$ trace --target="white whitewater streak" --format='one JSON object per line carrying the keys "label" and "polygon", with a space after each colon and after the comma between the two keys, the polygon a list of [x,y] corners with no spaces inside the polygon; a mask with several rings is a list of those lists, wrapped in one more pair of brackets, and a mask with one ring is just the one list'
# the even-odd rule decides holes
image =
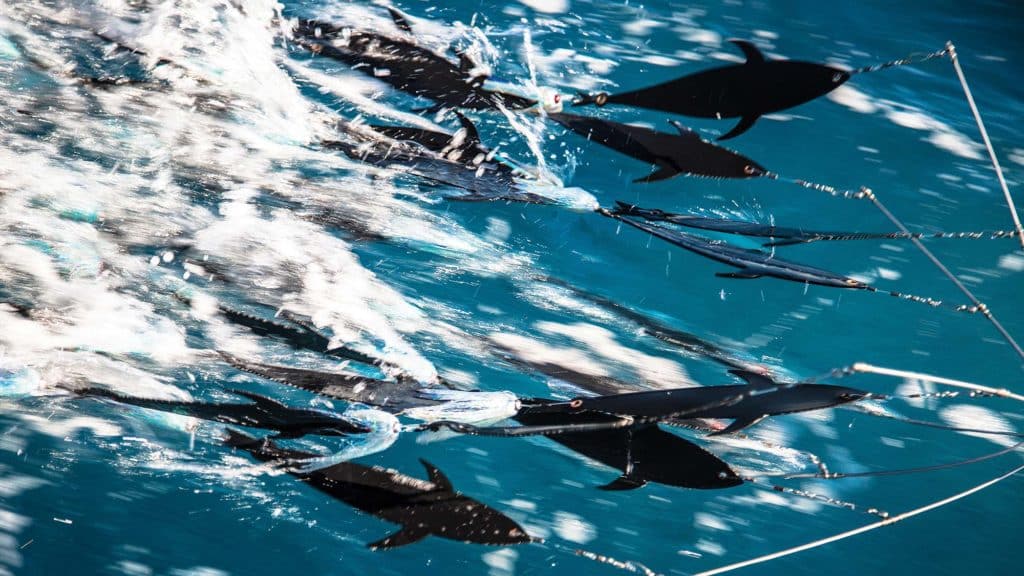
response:
{"label": "white whitewater streak", "polygon": [[[508,122],[524,139],[529,149],[537,161],[537,170],[540,175],[545,175],[549,173],[544,156],[542,135],[545,129],[543,118],[534,118],[532,122],[524,116],[518,116],[499,104],[499,109],[505,117]],[[523,36],[525,57],[530,76],[528,84],[534,98],[540,98],[540,90],[537,80],[537,73],[532,60],[534,50],[529,29],[524,29]]]}
{"label": "white whitewater streak", "polygon": [[614,333],[605,328],[591,324],[583,323],[563,324],[545,321],[536,323],[535,327],[542,333],[568,337],[585,346],[587,350],[606,361],[629,367],[647,384],[665,388],[689,386],[694,385],[681,365],[669,359],[646,354],[623,345],[616,341]]}
{"label": "white whitewater streak", "polygon": [[570,8],[570,0],[519,0],[519,2],[539,12],[549,14],[566,13]]}
{"label": "white whitewater streak", "polygon": [[291,310],[312,317],[316,324],[330,327],[339,341],[357,341],[364,330],[385,341],[385,356],[424,382],[436,379],[436,370],[405,343],[398,329],[415,330],[417,325],[425,320],[421,312],[404,300],[401,295],[377,280],[373,273],[361,266],[344,241],[324,233],[314,224],[297,219],[289,210],[276,210],[266,219],[251,201],[252,191],[236,190],[231,193],[232,201],[221,205],[222,220],[195,235],[195,247],[205,254],[218,254],[217,260],[227,257],[222,264],[240,272],[230,278],[264,301],[280,301]]}
{"label": "white whitewater streak", "polygon": [[[1016,429],[1007,418],[992,410],[977,405],[959,404],[940,409],[939,417],[951,426],[989,430],[994,432],[1017,433]],[[963,432],[963,434],[985,439],[999,445],[1007,447],[1015,445],[1019,440],[1011,436]]]}
{"label": "white whitewater streak", "polygon": [[[437,377],[432,365],[409,348],[398,331],[416,331],[424,316],[398,293],[385,287],[360,265],[345,243],[287,213],[275,213],[269,221],[281,227],[280,242],[254,254],[245,244],[246,233],[230,228],[238,222],[193,202],[177,182],[195,180],[204,188],[228,187],[228,201],[221,209],[242,213],[241,221],[256,236],[266,232],[266,221],[243,209],[251,190],[291,189],[296,172],[279,170],[279,162],[320,162],[320,158],[301,146],[329,135],[314,109],[275,62],[274,36],[269,28],[272,3],[247,4],[248,18],[215,2],[181,8],[170,2],[143,17],[136,28],[113,25],[154,61],[162,57],[191,63],[218,85],[208,86],[169,65],[153,70],[171,86],[148,88],[130,86],[93,93],[99,112],[72,85],[48,97],[62,100],[55,136],[45,140],[17,136],[0,151],[0,188],[12,191],[3,196],[0,283],[18,288],[22,300],[60,312],[44,329],[28,321],[18,322],[18,342],[0,336],[9,356],[45,358],[54,349],[82,349],[117,355],[139,354],[168,367],[193,359],[180,326],[155,312],[150,301],[170,296],[150,289],[163,285],[164,267],[179,258],[172,247],[152,267],[147,256],[129,255],[123,247],[182,243],[198,253],[225,248],[217,254],[228,271],[266,293],[297,280],[291,295],[300,310],[332,327],[346,339],[369,336],[382,341],[388,358],[427,382]],[[96,157],[126,159],[112,169],[97,162],[63,154],[58,145],[65,139]],[[44,116],[45,90],[18,104]],[[257,258],[251,271],[237,258],[248,254]],[[349,286],[340,298],[331,285]],[[117,235],[98,232],[96,222]],[[271,305],[282,304],[280,294],[274,294]],[[112,11],[130,11],[130,6],[113,6]],[[106,114],[117,122],[102,121]]]}
{"label": "white whitewater streak", "polygon": [[412,126],[434,131],[444,132],[441,127],[420,115],[402,111],[380,103],[377,99],[383,87],[379,82],[369,79],[357,72],[346,73],[341,77],[329,75],[297,62],[286,60],[283,64],[294,73],[318,85],[321,92],[339,97],[357,106],[366,113],[393,120],[407,126]]}
{"label": "white whitewater streak", "polygon": [[[11,6],[11,20],[0,19],[0,32],[14,48],[0,66],[0,111],[6,143],[0,150],[0,298],[34,305],[31,320],[0,308],[0,346],[6,359],[3,383],[13,393],[48,393],[63,380],[94,382],[129,394],[174,397],[181,365],[209,363],[209,356],[192,348],[194,334],[225,348],[245,341],[247,357],[260,354],[258,338],[239,338],[212,309],[214,301],[236,294],[248,301],[305,315],[337,340],[381,349],[384,358],[424,382],[436,379],[435,367],[405,339],[410,335],[431,335],[448,347],[482,357],[489,354],[460,310],[444,301],[412,300],[369,271],[335,231],[386,238],[446,259],[427,272],[440,281],[455,275],[531,277],[532,255],[511,251],[505,243],[466,230],[453,217],[409,199],[407,190],[344,157],[315,149],[321,141],[337,137],[338,116],[302,94],[291,75],[301,75],[342,95],[347,89],[312,67],[289,59],[273,18],[275,2],[246,2],[244,14],[227,2],[166,2],[151,6],[128,1],[108,0],[86,12],[56,11],[30,1]],[[469,34],[480,57],[497,58],[497,53],[478,29],[414,19],[414,24],[439,51]],[[147,82],[104,90],[81,86],[68,75],[74,70],[90,73],[81,60],[114,76],[140,60]],[[553,177],[548,194],[585,211],[597,203],[588,192],[562,188]],[[394,27],[376,11],[346,3],[335,12],[359,26],[368,21]],[[355,99],[358,110],[406,122],[407,115]],[[186,285],[194,287],[200,306],[187,310],[172,295]],[[133,54],[94,37],[89,28],[106,31],[145,55]],[[528,134],[543,123],[515,116]],[[91,48],[106,48],[104,59],[87,54]]]}
{"label": "white whitewater streak", "polygon": [[569,368],[581,373],[593,376],[610,376],[606,368],[592,356],[577,348],[560,347],[553,344],[524,336],[502,332],[489,335],[490,340],[501,348],[509,351],[517,357],[529,362],[543,364],[548,363]]}
{"label": "white whitewater streak", "polygon": [[877,100],[849,85],[843,85],[826,95],[829,99],[854,111],[866,114],[882,113],[887,119],[897,125],[929,133],[925,140],[938,148],[948,151],[958,156],[970,159],[982,159],[981,146],[947,124],[928,115],[924,111],[910,105],[883,99]]}

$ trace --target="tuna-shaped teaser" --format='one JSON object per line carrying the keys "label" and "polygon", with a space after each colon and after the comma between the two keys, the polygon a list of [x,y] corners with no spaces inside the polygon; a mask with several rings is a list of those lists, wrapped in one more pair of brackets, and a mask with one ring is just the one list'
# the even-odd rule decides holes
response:
{"label": "tuna-shaped teaser", "polygon": [[387,549],[414,543],[430,535],[462,542],[492,545],[511,545],[536,541],[520,525],[499,511],[456,491],[449,479],[437,467],[421,459],[430,479],[425,481],[387,469],[346,462],[311,471],[295,468],[295,463],[318,458],[317,454],[278,447],[273,441],[254,438],[230,429],[224,441],[227,446],[246,451],[259,461],[280,463],[289,473],[316,489],[363,512],[402,526],[399,531],[368,545],[371,549]]}
{"label": "tuna-shaped teaser", "polygon": [[590,104],[601,106],[611,103],[662,111],[693,117],[718,119],[739,118],[739,124],[718,139],[733,138],[747,131],[761,116],[795,107],[827,94],[847,82],[853,75],[927,60],[945,55],[946,49],[915,60],[908,59],[852,70],[845,70],[835,66],[805,61],[768,59],[752,42],[736,39],[728,40],[742,50],[746,59],[744,63],[712,68],[645,88],[611,94],[605,92],[582,94],[572,103],[576,106]]}
{"label": "tuna-shaped teaser", "polygon": [[678,130],[676,134],[661,132],[645,127],[620,123],[599,118],[562,113],[548,114],[552,120],[580,135],[624,154],[656,166],[656,171],[635,181],[651,182],[671,178],[680,174],[716,178],[749,178],[765,176],[769,173],[754,161],[735,152],[702,139],[698,134],[675,121],[669,121]]}
{"label": "tuna-shaped teaser", "polygon": [[487,89],[483,86],[489,77],[478,70],[479,66],[466,52],[457,50],[458,63],[416,42],[411,25],[404,15],[392,8],[387,8],[401,35],[388,35],[368,30],[358,30],[321,21],[306,19],[298,19],[291,31],[295,43],[315,54],[337,60],[409,94],[433,100],[438,108],[490,109],[502,105],[512,109],[523,109],[537,105],[537,100],[505,92]]}

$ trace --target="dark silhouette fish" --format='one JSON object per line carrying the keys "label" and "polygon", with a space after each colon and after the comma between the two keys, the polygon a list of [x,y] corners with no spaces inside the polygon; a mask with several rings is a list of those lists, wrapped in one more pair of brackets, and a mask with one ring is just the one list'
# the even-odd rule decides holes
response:
{"label": "dark silhouette fish", "polygon": [[751,159],[702,139],[697,133],[674,121],[669,121],[678,130],[677,134],[661,132],[648,128],[615,122],[599,118],[560,113],[547,115],[555,121],[578,134],[624,154],[656,166],[656,171],[635,181],[651,182],[671,178],[680,174],[716,178],[748,178],[764,176],[768,172]]}
{"label": "dark silhouette fish", "polygon": [[229,390],[233,394],[249,399],[251,403],[221,403],[155,399],[129,396],[116,393],[107,389],[96,387],[68,388],[79,396],[111,400],[118,403],[221,423],[276,431],[279,438],[296,438],[308,435],[342,436],[372,432],[370,428],[354,423],[335,413],[322,410],[290,407],[267,397],[246,391]]}
{"label": "dark silhouette fish", "polygon": [[[739,485],[744,482],[725,462],[693,443],[654,424],[596,431],[572,432],[572,426],[600,422],[614,422],[617,417],[592,411],[570,414],[539,411],[532,412],[528,404],[514,419],[525,426],[564,426],[568,431],[546,436],[552,440],[587,457],[623,472],[619,478],[600,488],[606,490],[627,490],[641,487],[650,482],[685,488],[700,489],[721,489]],[[551,401],[535,400],[535,406],[543,406]]]}
{"label": "dark silhouette fish", "polygon": [[902,233],[871,233],[824,231],[807,230],[800,228],[784,227],[740,221],[666,212],[659,209],[648,209],[618,201],[612,213],[622,216],[635,216],[650,221],[661,221],[688,227],[746,236],[772,238],[781,240],[765,243],[764,246],[779,246],[812,242],[824,240],[899,239],[908,236]]}
{"label": "dark silhouette fish", "polygon": [[292,347],[320,353],[328,356],[346,359],[374,366],[381,366],[385,364],[383,360],[343,345],[331,347],[331,339],[319,331],[314,325],[286,312],[281,313],[288,323],[263,318],[231,308],[222,304],[218,304],[218,311],[231,323],[247,328],[257,335],[278,338]]}
{"label": "dark silhouette fish", "polygon": [[275,382],[317,394],[350,402],[371,405],[393,413],[397,413],[412,408],[437,405],[441,402],[425,396],[422,392],[426,386],[404,375],[392,380],[382,380],[348,372],[327,372],[265,364],[249,361],[220,351],[221,357],[229,364],[239,370],[250,373]]}
{"label": "dark silhouette fish", "polygon": [[[361,511],[402,526],[399,531],[367,546],[372,549],[387,549],[414,543],[430,535],[462,542],[492,545],[511,545],[535,541],[514,521],[498,511],[456,491],[450,481],[436,466],[420,459],[429,476],[427,481],[404,475],[396,471],[347,462],[308,472],[288,467],[288,472],[303,482],[324,493]],[[284,466],[319,457],[312,453],[282,448],[269,440],[261,440],[230,429],[224,441],[227,446],[247,451],[256,459],[263,462],[279,462]]]}
{"label": "dark silhouette fish", "polygon": [[[685,439],[660,429],[655,423],[627,428],[613,428],[622,418],[605,414],[549,413],[524,409],[512,417],[523,425],[523,432],[538,427],[558,426],[563,432],[550,436],[552,440],[602,463],[623,471],[623,477],[607,485],[605,489],[624,489],[641,487],[648,481],[689,488],[723,488],[738,484],[739,480],[724,462]],[[223,353],[226,360],[238,369],[284,384],[345,401],[367,404],[395,413],[411,408],[440,405],[444,402],[425,394],[421,385],[401,380],[385,381],[249,362]],[[609,424],[608,429],[582,432],[572,430],[578,426],[594,424]],[[540,405],[551,402],[544,399],[530,399],[529,404]],[[681,458],[692,459],[692,466],[678,466]]]}
{"label": "dark silhouette fish", "polygon": [[[553,200],[523,190],[519,179],[531,179],[530,175],[501,162],[494,161],[490,151],[482,146],[475,128],[464,129],[455,135],[409,127],[385,126],[364,127],[340,121],[338,127],[348,139],[324,141],[319,144],[325,149],[340,151],[350,158],[383,168],[391,168],[406,171],[432,184],[457,188],[466,191],[461,194],[446,195],[445,199],[463,201],[508,201],[549,205]],[[466,119],[462,118],[463,126],[473,124]]]}
{"label": "dark silhouette fish", "polygon": [[[413,127],[378,125],[369,125],[372,129],[394,140],[413,142],[454,162],[475,168],[491,161],[494,153],[482,144],[478,130],[471,120],[461,113],[455,112],[461,127],[455,134],[451,134]],[[507,165],[496,163],[494,168],[512,173],[513,169]]]}
{"label": "dark silhouette fish", "polygon": [[706,118],[740,118],[740,122],[719,140],[736,137],[749,129],[760,116],[794,107],[824,95],[838,87],[851,78],[850,72],[828,65],[802,61],[766,59],[757,47],[749,41],[729,40],[744,52],[746,63],[709,69],[642,89],[614,94],[602,93],[583,95],[575,101],[573,105],[594,104],[601,106],[612,103],[664,111],[688,116]]}
{"label": "dark silhouette fish", "polygon": [[673,418],[676,414],[685,413],[687,418],[704,418],[733,419],[730,426],[712,434],[725,434],[737,432],[755,424],[767,417],[830,408],[869,397],[868,392],[852,388],[832,385],[808,383],[778,383],[768,376],[743,370],[730,370],[730,372],[746,381],[746,385],[709,386],[646,391],[594,397],[578,397],[568,402],[543,405],[532,409],[536,411],[562,411],[570,413],[589,412],[643,418]]}
{"label": "dark silhouette fish", "polygon": [[772,254],[759,250],[749,250],[736,247],[724,242],[710,240],[683,232],[625,218],[601,208],[599,212],[687,250],[719,262],[738,268],[738,272],[716,273],[719,277],[739,279],[753,279],[765,276],[804,283],[833,287],[859,289],[877,291],[874,287],[852,278],[821,269],[776,258]]}
{"label": "dark silhouette fish", "polygon": [[433,100],[439,108],[489,109],[502,105],[512,109],[524,109],[538,104],[536,100],[504,92],[483,88],[488,76],[476,72],[477,65],[465,52],[457,52],[459,63],[454,63],[446,57],[416,43],[412,35],[412,29],[405,17],[390,7],[389,12],[399,29],[407,35],[403,40],[368,30],[358,30],[309,19],[299,19],[292,30],[294,42],[313,53],[339,61],[409,94]]}

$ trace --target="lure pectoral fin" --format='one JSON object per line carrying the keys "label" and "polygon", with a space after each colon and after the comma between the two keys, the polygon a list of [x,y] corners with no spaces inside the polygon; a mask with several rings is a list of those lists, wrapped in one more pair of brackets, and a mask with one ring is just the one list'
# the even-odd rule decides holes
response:
{"label": "lure pectoral fin", "polygon": [[760,116],[758,115],[749,115],[747,116],[743,116],[739,122],[729,131],[725,134],[718,137],[717,140],[726,140],[734,138],[746,132],[752,127]]}
{"label": "lure pectoral fin", "polygon": [[728,426],[722,430],[709,433],[708,436],[716,436],[730,434],[738,432],[751,426],[755,425],[765,419],[769,415],[761,415],[761,416],[750,418],[740,418],[736,419]]}
{"label": "lure pectoral fin", "polygon": [[762,274],[750,271],[739,271],[735,272],[720,272],[715,274],[715,276],[723,278],[740,279],[755,279],[760,278],[764,275]]}
{"label": "lure pectoral fin", "polygon": [[390,549],[414,543],[423,539],[429,535],[429,531],[412,527],[404,527],[400,530],[382,539],[367,545],[371,550],[383,550]]}
{"label": "lure pectoral fin", "polygon": [[679,174],[679,171],[674,167],[669,164],[662,164],[659,168],[652,173],[648,175],[634,180],[635,183],[660,181],[674,177]]}
{"label": "lure pectoral fin", "polygon": [[754,388],[765,389],[776,388],[778,385],[773,379],[765,375],[747,370],[737,369],[730,369],[728,372],[742,379],[747,382],[747,384]]}

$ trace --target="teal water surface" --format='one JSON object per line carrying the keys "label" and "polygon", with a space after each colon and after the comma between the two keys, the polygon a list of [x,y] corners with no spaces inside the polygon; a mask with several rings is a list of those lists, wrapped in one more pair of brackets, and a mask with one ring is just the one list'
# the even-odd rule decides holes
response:
{"label": "teal water surface", "polygon": [[[223,400],[222,388],[246,387],[303,405],[324,401],[231,370],[203,351],[221,347],[272,363],[330,369],[338,366],[240,331],[198,305],[191,310],[172,294],[202,295],[270,315],[278,306],[297,310],[362,349],[379,352],[416,375],[437,373],[466,387],[536,396],[568,395],[563,385],[519,370],[491,352],[497,342],[646,388],[737,383],[720,365],[644,335],[636,324],[537,277],[550,276],[701,337],[786,379],[810,379],[858,361],[1022,391],[1022,363],[985,318],[861,291],[846,291],[769,279],[739,280],[715,277],[726,268],[590,213],[557,206],[449,202],[411,177],[376,173],[310,145],[329,133],[329,115],[397,123],[421,103],[375,85],[364,75],[312,58],[282,41],[271,3],[165,2],[112,2],[93,5],[8,2],[0,16],[0,125],[6,144],[0,166],[0,297],[39,308],[32,321],[0,308],[0,552],[0,574],[615,574],[642,565],[659,574],[693,574],[855,528],[879,518],[749,485],[718,491],[687,490],[654,484],[629,492],[598,491],[618,473],[582,459],[547,440],[463,437],[433,441],[409,432],[384,452],[358,460],[425,478],[418,457],[438,465],[461,491],[505,512],[546,543],[495,549],[434,538],[383,553],[365,547],[397,529],[220,446],[217,425],[188,426],[147,412],[58,394],[57,383],[84,379],[140,395],[178,393]],[[753,39],[767,55],[858,67],[938,49],[953,40],[1014,194],[1024,168],[1021,9],[1016,3],[748,1],[701,3],[558,0],[409,2],[400,5],[430,42],[480,46],[496,78],[527,91],[530,78],[566,93],[649,85],[738,59],[727,38]],[[1012,229],[1009,214],[950,61],[940,60],[858,76],[829,96],[762,119],[747,133],[724,143],[777,173],[846,189],[868,186],[912,229],[962,231]],[[483,140],[525,165],[537,165],[608,206],[618,199],[652,207],[824,230],[891,231],[893,226],[867,201],[836,198],[779,181],[679,178],[652,184],[633,183],[651,168],[529,116],[474,112]],[[976,495],[890,527],[745,570],[752,574],[1019,574],[1024,555],[1018,543],[1024,479],[1017,475]],[[839,472],[882,470],[951,462],[998,450],[1014,442],[917,427],[847,410],[775,418],[751,430],[748,440],[708,440],[693,431],[677,431],[751,475],[814,472],[811,453]],[[780,256],[864,279],[879,287],[961,304],[964,296],[909,243],[860,241],[779,248]],[[1016,453],[981,463],[927,474],[786,484],[896,514],[954,494],[1021,465]],[[927,244],[1015,335],[1024,337],[1020,301],[1024,256],[1015,240],[934,240]],[[960,426],[1019,431],[1024,412],[1014,400],[959,397],[883,403],[889,413]],[[284,14],[379,27],[389,25],[378,4],[319,1],[284,2]],[[611,106],[573,111],[668,129],[674,118],[712,138],[735,124]],[[90,91],[57,72],[67,70],[159,80],[159,84]],[[882,394],[936,391],[919,382],[859,374],[840,382]],[[151,56],[112,55],[88,28],[115,29]],[[190,72],[153,66],[159,54],[187,62]],[[633,564],[618,567],[574,554],[578,548]],[[325,453],[339,445],[326,438],[299,442]]]}

